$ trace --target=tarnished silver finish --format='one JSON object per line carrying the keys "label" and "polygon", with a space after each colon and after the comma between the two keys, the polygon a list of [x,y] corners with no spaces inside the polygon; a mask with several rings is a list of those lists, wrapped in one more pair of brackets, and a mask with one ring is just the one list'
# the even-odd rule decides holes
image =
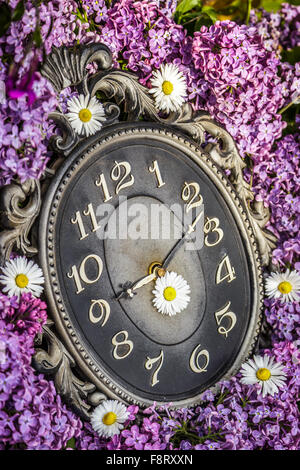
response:
{"label": "tarnished silver finish", "polygon": [[[54,48],[43,67],[42,73],[52,84],[58,95],[66,87],[74,87],[80,93],[92,96],[99,92],[109,101],[103,102],[106,118],[103,128],[96,137],[84,138],[75,133],[61,109],[50,115],[62,132],[52,138],[52,144],[55,150],[66,159],[74,151],[79,165],[95,144],[105,146],[112,137],[122,139],[134,131],[125,128],[106,137],[109,126],[117,124],[122,114],[122,120],[129,123],[142,120],[155,123],[153,130],[138,128],[137,134],[151,135],[159,139],[174,140],[179,149],[185,147],[192,157],[201,161],[202,150],[207,155],[206,164],[217,186],[226,194],[232,193],[232,210],[236,213],[249,244],[256,279],[253,323],[238,362],[231,367],[228,375],[234,373],[240,363],[252,350],[259,334],[263,293],[261,264],[268,265],[276,239],[265,227],[270,217],[269,210],[255,200],[250,185],[245,181],[243,173],[245,165],[230,134],[207,114],[203,112],[194,113],[191,105],[187,103],[178,111],[164,117],[156,110],[153,99],[147,88],[140,84],[137,77],[132,73],[112,68],[112,57],[108,48],[101,43],[69,48]],[[91,409],[108,396],[145,406],[150,404],[137,397],[128,396],[126,391],[112,382],[88,356],[70,322],[60,295],[53,256],[48,257],[46,247],[40,246],[42,265],[50,267],[51,276],[46,274],[46,293],[55,323],[50,322],[45,326],[34,360],[36,369],[53,377],[57,390],[84,418],[88,418]],[[39,213],[41,205],[41,192],[39,181],[29,180],[23,184],[15,183],[0,189],[0,214],[3,230],[0,235],[0,259],[2,264],[8,259],[12,249],[17,249],[25,255],[35,255],[38,250],[31,238],[31,229]],[[46,216],[40,222],[40,232],[50,247],[52,234],[47,232]],[[94,62],[98,65],[97,73],[90,75],[85,67]],[[55,207],[48,207],[52,212],[51,219],[56,220]],[[207,133],[214,138],[215,143],[207,143]],[[191,401],[184,401],[177,406],[191,406]],[[230,170],[229,183],[223,170]],[[199,403],[199,397],[195,397],[194,403]],[[46,351],[41,347],[46,343]],[[53,282],[56,288],[49,287]],[[77,366],[84,373],[78,372]]]}
{"label": "tarnished silver finish", "polygon": [[[106,399],[105,395],[96,391],[96,386],[92,383],[81,380],[73,371],[76,365],[74,359],[57,336],[52,330],[54,323],[48,319],[46,324],[43,328],[43,334],[37,337],[36,342],[36,352],[33,358],[33,365],[38,372],[53,377],[54,383],[56,388],[64,399],[83,419],[88,419],[91,406],[96,406]],[[47,343],[47,350],[40,348],[42,340]]]}
{"label": "tarnished silver finish", "polygon": [[0,266],[4,264],[9,258],[13,248],[20,250],[24,255],[31,256],[39,252],[31,238],[30,230],[39,213],[41,204],[41,194],[39,181],[30,179],[22,183],[15,182],[0,189],[0,220],[1,224],[0,243]]}

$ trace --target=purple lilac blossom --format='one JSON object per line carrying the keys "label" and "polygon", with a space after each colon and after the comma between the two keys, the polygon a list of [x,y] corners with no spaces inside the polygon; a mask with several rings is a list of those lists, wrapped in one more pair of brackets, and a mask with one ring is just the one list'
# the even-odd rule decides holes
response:
{"label": "purple lilac blossom", "polygon": [[[82,1],[83,19],[75,15],[79,4],[74,0],[56,0],[40,4],[40,26],[44,50],[47,55],[54,46],[103,42],[111,48],[115,67],[122,67],[138,74],[141,83],[149,87],[153,71],[165,63],[175,63],[187,79],[189,98],[195,110],[206,110],[235,137],[241,156],[250,157],[253,163],[252,174],[247,169],[246,176],[251,183],[257,201],[263,201],[271,210],[269,229],[277,235],[278,243],[271,262],[283,271],[288,267],[300,270],[299,207],[299,134],[281,136],[285,125],[279,110],[295,99],[299,89],[300,66],[282,62],[280,55],[282,48],[290,49],[299,46],[299,8],[284,3],[279,13],[258,15],[252,10],[249,27],[222,20],[209,28],[204,27],[192,37],[171,18],[178,2],[169,0],[138,1],[128,0],[113,1],[110,9],[104,0]],[[34,353],[33,340],[46,321],[46,304],[26,293],[19,300],[0,294],[0,449],[66,449],[70,439],[74,437],[76,449],[102,450],[137,449],[153,450],[178,449],[212,450],[219,449],[240,449],[299,450],[300,444],[298,399],[300,380],[300,313],[298,303],[283,304],[279,300],[265,299],[265,319],[272,329],[272,348],[259,352],[268,354],[284,365],[287,377],[286,386],[276,395],[263,397],[258,394],[258,387],[241,385],[239,373],[230,380],[222,383],[218,392],[203,392],[201,405],[192,409],[171,410],[167,405],[158,409],[155,403],[137,418],[138,406],[129,407],[129,417],[121,434],[110,439],[100,438],[88,423],[84,423],[62,403],[52,381],[35,372],[31,366],[31,358]],[[43,52],[34,45],[28,50],[28,41],[37,24],[35,2],[26,1],[23,19],[12,23],[5,36],[0,39],[0,185],[8,184],[17,176],[22,182],[29,178],[40,178],[51,156],[47,148],[54,126],[46,116],[59,105],[64,109],[72,90],[65,90],[57,100],[50,85],[38,72]],[[15,9],[19,0],[9,0],[9,5]]]}

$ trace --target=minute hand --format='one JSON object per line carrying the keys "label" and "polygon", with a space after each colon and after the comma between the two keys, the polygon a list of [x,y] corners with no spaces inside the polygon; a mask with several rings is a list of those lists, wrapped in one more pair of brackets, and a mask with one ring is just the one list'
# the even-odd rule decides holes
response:
{"label": "minute hand", "polygon": [[184,234],[181,239],[178,240],[166,257],[163,262],[161,268],[166,269],[169,265],[175,255],[180,248],[185,242],[188,237],[194,230],[194,228],[197,223],[203,214],[202,210],[191,225],[189,225],[187,230]]}

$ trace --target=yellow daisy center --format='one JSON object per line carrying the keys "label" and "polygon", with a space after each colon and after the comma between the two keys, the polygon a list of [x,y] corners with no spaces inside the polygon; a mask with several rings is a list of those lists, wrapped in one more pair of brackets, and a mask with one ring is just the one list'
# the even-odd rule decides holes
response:
{"label": "yellow daisy center", "polygon": [[291,283],[287,281],[282,281],[278,286],[278,290],[283,294],[287,294],[291,292],[292,288],[292,287]]}
{"label": "yellow daisy center", "polygon": [[109,426],[110,425],[114,424],[117,420],[117,415],[113,412],[108,412],[103,416],[102,421],[104,424]]}
{"label": "yellow daisy center", "polygon": [[172,287],[168,287],[164,289],[163,295],[165,299],[165,300],[170,301],[174,300],[176,297],[176,290]]}
{"label": "yellow daisy center", "polygon": [[92,114],[90,110],[86,108],[80,110],[78,115],[80,120],[83,122],[89,122],[91,120],[92,116]]}
{"label": "yellow daisy center", "polygon": [[20,288],[24,288],[28,285],[29,281],[27,276],[26,275],[21,273],[22,274],[18,274],[15,278],[15,281],[16,285]]}
{"label": "yellow daisy center", "polygon": [[172,83],[169,81],[164,81],[162,84],[162,90],[165,95],[170,95],[172,92],[174,88]]}
{"label": "yellow daisy center", "polygon": [[266,368],[260,368],[256,373],[257,378],[260,380],[264,381],[269,380],[269,379],[271,376],[271,372]]}

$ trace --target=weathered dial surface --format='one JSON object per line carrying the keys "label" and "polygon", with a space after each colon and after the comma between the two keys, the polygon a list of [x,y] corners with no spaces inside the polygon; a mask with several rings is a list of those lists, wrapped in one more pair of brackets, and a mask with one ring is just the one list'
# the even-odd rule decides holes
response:
{"label": "weathered dial surface", "polygon": [[[259,328],[259,271],[251,229],[237,195],[219,169],[190,142],[175,134],[145,124],[133,128],[115,129],[80,152],[75,153],[60,169],[46,195],[40,225],[41,261],[48,280],[46,293],[61,334],[86,375],[109,395],[144,405],[154,402],[171,402],[175,405],[196,403],[201,392],[234,372],[253,347]],[[185,309],[173,316],[162,315],[153,304],[153,292],[155,280],[138,289],[133,297],[119,295],[125,285],[148,275],[151,263],[161,263],[176,243],[174,232],[184,234],[187,227],[182,216],[190,212],[196,227],[201,209],[203,211],[202,240],[199,248],[195,241],[187,241],[177,250],[166,270],[182,276],[190,286],[190,301]],[[162,225],[157,226],[157,211],[161,214]]]}

